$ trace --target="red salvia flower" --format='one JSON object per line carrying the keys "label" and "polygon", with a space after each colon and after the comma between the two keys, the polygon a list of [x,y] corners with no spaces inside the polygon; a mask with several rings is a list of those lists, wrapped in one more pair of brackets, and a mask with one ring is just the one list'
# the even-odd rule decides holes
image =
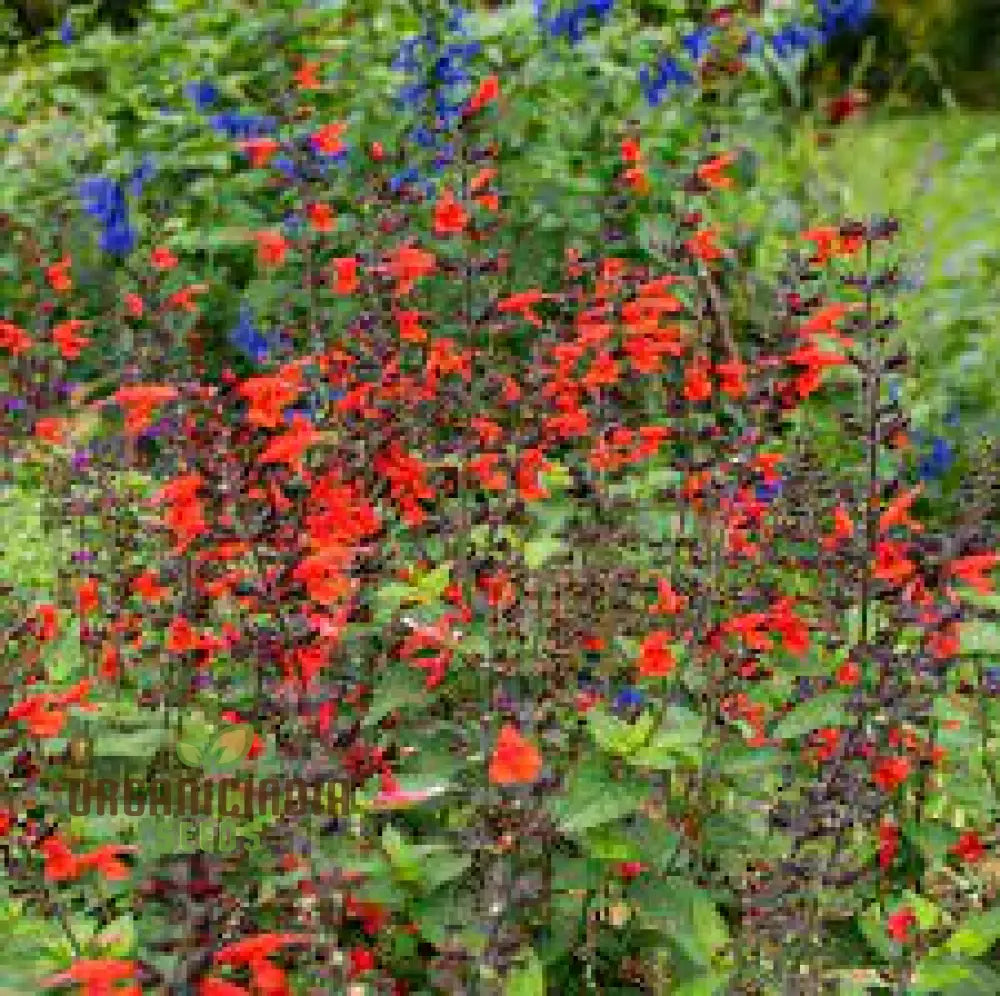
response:
{"label": "red salvia flower", "polygon": [[964,863],[971,864],[980,861],[986,852],[985,848],[978,834],[974,830],[962,834],[956,844],[949,851]]}
{"label": "red salvia flower", "polygon": [[63,293],[72,289],[73,284],[68,272],[72,264],[71,257],[66,256],[47,267],[45,273],[46,279],[50,287],[57,293]]}
{"label": "red salvia flower", "polygon": [[489,779],[491,783],[499,785],[530,784],[536,781],[541,771],[542,761],[537,748],[529,741],[525,739],[513,725],[505,724],[501,729],[489,767]]}

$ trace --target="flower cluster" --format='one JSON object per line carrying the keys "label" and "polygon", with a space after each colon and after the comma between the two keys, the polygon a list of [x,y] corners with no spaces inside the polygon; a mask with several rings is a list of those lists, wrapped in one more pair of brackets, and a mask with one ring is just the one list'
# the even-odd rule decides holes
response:
{"label": "flower cluster", "polygon": [[574,5],[560,8],[555,15],[549,16],[547,12],[549,5],[547,0],[535,0],[535,12],[537,22],[542,30],[552,37],[565,37],[571,45],[576,45],[582,40],[585,25],[589,17],[602,24],[610,17],[616,0],[580,0]]}
{"label": "flower cluster", "polygon": [[[740,55],[759,54],[768,47],[782,61],[795,53],[826,44],[840,33],[858,31],[872,11],[872,0],[846,0],[839,4],[826,0],[817,0],[818,25],[788,24],[767,38],[755,31],[748,31],[740,47]],[[671,86],[683,87],[694,83],[692,72],[671,55],[663,54],[654,75],[646,64],[639,69],[639,81],[646,100],[652,106],[658,106]],[[695,69],[714,53],[713,42],[719,30],[715,24],[709,24],[688,33],[681,40],[690,68]]]}
{"label": "flower cluster", "polygon": [[[398,91],[397,102],[401,108],[415,112],[417,123],[408,137],[416,145],[435,153],[434,168],[438,171],[453,161],[455,149],[447,137],[459,120],[469,95],[471,80],[469,72],[471,61],[480,51],[480,44],[471,38],[465,25],[466,12],[460,7],[448,5],[440,19],[426,18],[423,34],[403,39],[392,65],[393,69],[412,78]],[[393,191],[420,179],[420,170],[413,166],[391,178],[390,185]],[[425,185],[428,193],[434,190],[433,180],[428,180]]]}
{"label": "flower cluster", "polygon": [[80,194],[86,213],[99,220],[103,228],[99,243],[102,250],[111,254],[125,256],[136,246],[137,233],[130,223],[125,190],[121,182],[105,177],[94,177],[86,180],[80,185]]}

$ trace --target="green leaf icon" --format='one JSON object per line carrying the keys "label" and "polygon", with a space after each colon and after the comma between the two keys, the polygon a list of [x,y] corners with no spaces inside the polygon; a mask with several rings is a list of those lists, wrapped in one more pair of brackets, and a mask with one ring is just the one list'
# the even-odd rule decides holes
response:
{"label": "green leaf icon", "polygon": [[216,767],[225,768],[233,766],[246,757],[252,745],[254,737],[253,727],[248,724],[242,724],[228,727],[217,737],[206,752],[206,761]]}
{"label": "green leaf icon", "polygon": [[200,767],[202,760],[202,750],[197,744],[182,740],[177,743],[176,748],[178,759],[185,765],[189,767]]}

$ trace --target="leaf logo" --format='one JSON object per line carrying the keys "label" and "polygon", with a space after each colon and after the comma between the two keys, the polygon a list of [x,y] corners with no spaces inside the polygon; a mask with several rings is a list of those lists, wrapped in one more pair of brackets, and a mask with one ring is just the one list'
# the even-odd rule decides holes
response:
{"label": "leaf logo", "polygon": [[233,767],[246,757],[253,743],[255,733],[252,726],[248,724],[238,724],[226,728],[213,739],[205,743],[200,743],[193,740],[179,740],[176,747],[178,759],[187,767],[209,767],[213,769],[225,769]]}

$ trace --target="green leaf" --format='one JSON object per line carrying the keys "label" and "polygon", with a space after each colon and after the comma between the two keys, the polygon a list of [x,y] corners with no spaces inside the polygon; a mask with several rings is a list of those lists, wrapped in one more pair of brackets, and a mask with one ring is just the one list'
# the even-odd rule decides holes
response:
{"label": "green leaf", "polygon": [[663,880],[649,883],[636,889],[632,895],[638,902],[639,917],[649,928],[659,931],[681,950],[686,957],[703,967],[708,967],[716,956],[730,941],[729,931],[711,896],[690,880],[676,876],[669,876]]}
{"label": "green leaf", "polygon": [[54,684],[63,684],[69,682],[80,670],[82,663],[80,640],[80,619],[74,618],[67,630],[54,649],[53,658],[48,667],[49,677]]}
{"label": "green leaf", "polygon": [[653,737],[651,741],[627,758],[628,763],[638,766],[656,769],[671,768],[678,757],[695,762],[701,757],[697,747],[701,740],[703,733],[703,720],[693,711],[681,706],[669,706],[665,713],[663,726]]}
{"label": "green leaf", "polygon": [[726,991],[726,986],[732,975],[732,971],[727,972],[711,972],[693,979],[685,981],[672,990],[674,996],[716,996]]}
{"label": "green leaf", "polygon": [[404,882],[415,883],[421,879],[421,864],[419,855],[416,849],[404,839],[398,830],[390,824],[384,828],[381,839],[382,847],[390,863],[397,878]]}
{"label": "green leaf", "polygon": [[529,949],[523,957],[523,963],[510,972],[504,982],[503,996],[545,996],[546,991],[545,986],[544,968],[534,949]]}
{"label": "green leaf", "polygon": [[561,830],[565,833],[572,834],[594,829],[637,812],[641,808],[647,797],[649,789],[644,783],[627,780],[616,780],[602,764],[595,762],[584,762],[571,778],[565,795],[553,798],[548,804],[550,811]]}
{"label": "green leaf", "polygon": [[587,715],[588,727],[594,739],[600,747],[609,753],[625,757],[637,751],[648,739],[655,724],[652,712],[645,712],[632,723],[625,722],[610,714],[604,706],[597,706],[589,711]]}
{"label": "green leaf", "polygon": [[540,568],[547,560],[565,548],[565,543],[557,537],[545,536],[524,543],[523,553],[526,566],[533,570]]}
{"label": "green leaf", "polygon": [[992,996],[1000,991],[1000,975],[991,968],[971,960],[949,958],[932,954],[917,964],[914,977],[908,989],[910,994],[944,994],[948,996]]}
{"label": "green leaf", "polygon": [[820,728],[847,725],[851,720],[845,709],[846,693],[841,691],[832,691],[817,696],[799,705],[781,719],[771,731],[770,736],[777,739],[792,739],[811,733]]}
{"label": "green leaf", "polygon": [[429,572],[416,581],[415,587],[425,601],[436,601],[440,599],[448,586],[450,577],[451,563],[445,563]]}
{"label": "green leaf", "polygon": [[953,954],[980,957],[988,951],[1000,936],[1000,907],[989,911],[974,914],[969,917],[954,931],[945,944],[946,949]]}
{"label": "green leaf", "polygon": [[432,891],[462,875],[472,863],[472,854],[462,854],[450,851],[442,851],[436,853],[424,854],[420,862],[421,883],[427,891]]}
{"label": "green leaf", "polygon": [[362,721],[362,728],[368,728],[380,722],[383,718],[401,707],[418,705],[428,697],[420,677],[411,668],[392,671],[377,684],[371,704]]}

